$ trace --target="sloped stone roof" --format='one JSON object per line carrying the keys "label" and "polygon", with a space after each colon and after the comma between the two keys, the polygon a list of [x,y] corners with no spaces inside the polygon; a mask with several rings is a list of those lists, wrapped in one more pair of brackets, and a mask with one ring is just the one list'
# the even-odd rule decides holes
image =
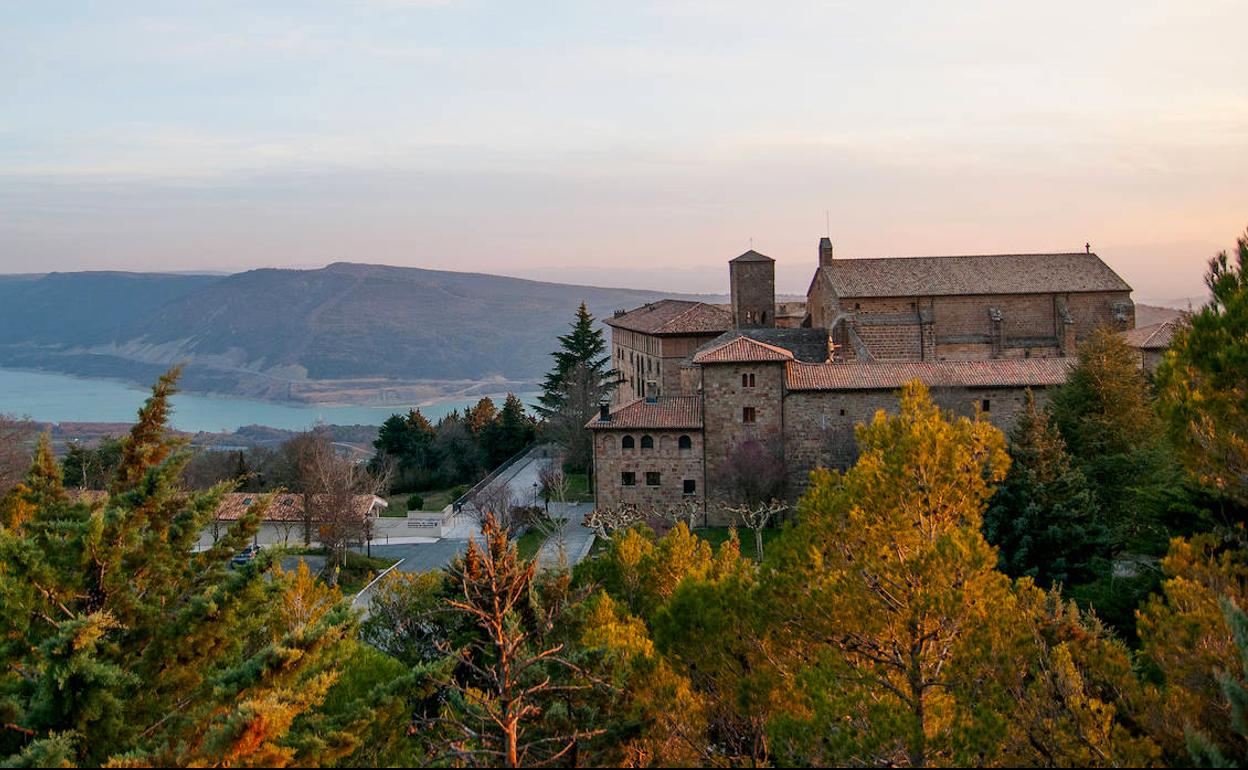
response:
{"label": "sloped stone roof", "polygon": [[774,262],[775,260],[752,249],[729,261],[731,262]]}
{"label": "sloped stone roof", "polygon": [[718,341],[705,347],[694,355],[692,361],[696,364],[708,364],[746,362],[780,362],[793,360],[794,356],[789,350],[752,339],[738,332],[736,335],[722,342]]}
{"label": "sloped stone roof", "polygon": [[602,421],[598,415],[588,422],[587,427],[591,429],[647,429],[696,430],[702,428],[702,415],[700,398],[693,396],[665,397],[650,401],[640,399],[618,408],[612,412],[610,421]]}
{"label": "sloped stone roof", "polygon": [[792,391],[829,390],[895,390],[916,379],[930,387],[1042,387],[1062,384],[1066,381],[1070,368],[1077,362],[1076,358],[1029,358],[1025,359],[995,359],[974,361],[839,363],[811,364],[791,361],[787,366],[787,388]]}
{"label": "sloped stone roof", "polygon": [[722,306],[687,300],[664,299],[605,320],[606,324],[613,327],[647,334],[664,335],[692,335],[717,334],[733,326],[732,312]]}
{"label": "sloped stone roof", "polygon": [[1178,321],[1171,319],[1165,321],[1140,327],[1120,333],[1121,338],[1131,347],[1143,350],[1159,350],[1167,348],[1171,345],[1178,325]]}
{"label": "sloped stone roof", "polygon": [[816,277],[823,275],[840,298],[871,297],[945,296],[996,294],[1037,294],[1104,291],[1130,291],[1131,287],[1094,253],[1069,253],[845,259],[836,259],[828,266],[819,268]]}

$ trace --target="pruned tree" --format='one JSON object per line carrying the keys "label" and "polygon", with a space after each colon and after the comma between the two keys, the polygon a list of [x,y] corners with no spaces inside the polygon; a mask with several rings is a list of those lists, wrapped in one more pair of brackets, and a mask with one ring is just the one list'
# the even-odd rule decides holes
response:
{"label": "pruned tree", "polygon": [[759,562],[763,561],[764,551],[763,532],[774,519],[788,510],[790,506],[785,501],[774,500],[725,508],[734,514],[742,524],[753,532],[756,546],[756,555]]}
{"label": "pruned tree", "polygon": [[465,645],[452,650],[448,641],[442,645],[445,652],[452,655],[468,676],[449,681],[450,704],[441,716],[426,720],[429,727],[445,729],[450,734],[443,747],[443,757],[472,766],[551,766],[570,754],[578,744],[603,733],[604,729],[582,728],[543,718],[551,708],[561,708],[578,693],[593,689],[597,683],[564,653],[564,645],[544,638],[555,624],[547,609],[536,603],[533,592],[536,564],[520,560],[505,528],[487,514],[483,526],[484,544],[470,542],[465,556],[448,570],[453,591],[445,604],[474,631]]}
{"label": "pruned tree", "polygon": [[617,506],[609,507],[600,506],[589,512],[585,517],[583,521],[584,526],[594,531],[597,537],[610,542],[616,532],[628,529],[638,524],[645,522],[653,516],[653,512],[632,504],[622,504]]}

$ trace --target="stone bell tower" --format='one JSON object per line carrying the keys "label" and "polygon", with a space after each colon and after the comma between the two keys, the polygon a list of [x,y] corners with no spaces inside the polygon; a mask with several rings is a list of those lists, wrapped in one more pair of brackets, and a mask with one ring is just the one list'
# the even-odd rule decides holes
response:
{"label": "stone bell tower", "polygon": [[775,263],[773,259],[751,249],[729,262],[731,301],[735,329],[770,328],[775,326],[776,307],[775,292]]}

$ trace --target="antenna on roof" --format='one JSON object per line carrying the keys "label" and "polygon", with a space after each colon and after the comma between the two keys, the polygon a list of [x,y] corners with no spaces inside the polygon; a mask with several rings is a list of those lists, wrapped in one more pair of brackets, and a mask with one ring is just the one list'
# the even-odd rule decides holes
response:
{"label": "antenna on roof", "polygon": [[750,236],[749,241],[750,248],[752,251],[753,247],[753,238],[751,237]]}
{"label": "antenna on roof", "polygon": [[1085,251],[1090,254],[1090,242],[1086,243],[1085,244]]}
{"label": "antenna on roof", "polygon": [[825,233],[826,237],[830,238],[830,218],[829,211],[825,209]]}

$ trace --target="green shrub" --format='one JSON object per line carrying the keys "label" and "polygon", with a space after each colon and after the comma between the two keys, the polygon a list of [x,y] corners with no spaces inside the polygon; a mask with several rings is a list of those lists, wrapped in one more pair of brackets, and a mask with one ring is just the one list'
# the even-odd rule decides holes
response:
{"label": "green shrub", "polygon": [[423,509],[424,503],[424,498],[418,494],[413,494],[407,498],[407,510],[412,511],[419,511]]}

